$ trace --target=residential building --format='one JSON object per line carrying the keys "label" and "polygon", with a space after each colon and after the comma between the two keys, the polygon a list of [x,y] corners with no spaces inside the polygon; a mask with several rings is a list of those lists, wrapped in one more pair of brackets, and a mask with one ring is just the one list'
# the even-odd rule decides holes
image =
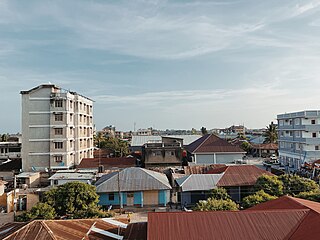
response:
{"label": "residential building", "polygon": [[96,177],[95,175],[96,171],[94,170],[58,170],[56,173],[49,178],[51,187],[62,185],[66,183],[73,182],[80,182],[84,183],[91,184],[95,181]]}
{"label": "residential building", "polygon": [[280,164],[285,166],[287,172],[294,171],[300,168],[303,163],[311,163],[319,159],[320,159],[320,110],[305,111],[281,114],[277,115],[278,125],[278,134],[279,156]]}
{"label": "residential building", "polygon": [[208,165],[213,164],[217,164],[234,163],[237,159],[242,159],[246,152],[241,149],[237,146],[235,146],[213,134],[207,134],[188,145],[186,148],[193,163],[198,164]]}
{"label": "residential building", "polygon": [[6,142],[0,142],[0,164],[8,160],[21,159],[21,141],[10,141]]}
{"label": "residential building", "polygon": [[[216,211],[170,212],[160,213],[152,212],[148,212],[147,237],[148,240],[162,239],[171,240],[200,239],[204,240],[237,239],[263,239],[268,240],[303,239],[314,240],[319,239],[320,231],[319,225],[320,219],[320,203],[299,199],[290,200],[287,196],[279,199],[267,202],[260,208],[258,204],[256,208],[250,209],[243,211]],[[286,206],[292,205],[292,201],[296,201],[295,206],[291,208]],[[277,206],[270,208],[268,206]]]}
{"label": "residential building", "polygon": [[133,167],[127,168],[119,172],[114,172],[102,176],[96,183],[96,191],[100,196],[100,200],[99,204],[105,206],[112,205],[116,207],[130,207],[137,206],[135,207],[154,206],[166,206],[170,199],[170,190],[172,189],[166,176],[161,173],[137,167]]}
{"label": "residential building", "polygon": [[80,163],[83,158],[93,157],[93,101],[75,92],[69,91],[52,84],[43,84],[27,91],[21,91],[22,99],[22,167],[24,171],[43,171],[47,169],[67,169]]}

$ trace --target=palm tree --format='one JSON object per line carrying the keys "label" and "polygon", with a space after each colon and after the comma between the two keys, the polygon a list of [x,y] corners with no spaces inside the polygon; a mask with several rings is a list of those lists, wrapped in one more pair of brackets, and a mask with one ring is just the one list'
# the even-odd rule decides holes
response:
{"label": "palm tree", "polygon": [[272,122],[270,122],[272,123],[268,125],[270,126],[267,126],[265,131],[263,135],[265,138],[264,143],[277,143],[278,136],[277,131],[277,125]]}
{"label": "palm tree", "polygon": [[203,127],[199,130],[201,130],[202,135],[204,135],[208,134],[208,132],[206,128],[204,127]]}

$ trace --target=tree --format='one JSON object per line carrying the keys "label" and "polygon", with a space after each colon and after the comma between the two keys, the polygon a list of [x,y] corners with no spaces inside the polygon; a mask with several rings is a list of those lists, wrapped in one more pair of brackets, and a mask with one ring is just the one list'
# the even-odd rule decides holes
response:
{"label": "tree", "polygon": [[248,208],[256,205],[267,201],[276,199],[277,197],[264,192],[265,191],[261,190],[252,195],[246,196],[248,197],[243,198],[242,202],[242,206],[245,208]]}
{"label": "tree", "polygon": [[272,121],[270,125],[269,123],[269,126],[267,126],[265,131],[263,135],[265,138],[264,143],[277,143],[278,136],[277,133],[277,127]]}
{"label": "tree", "polygon": [[272,176],[264,174],[258,178],[254,187],[256,191],[263,190],[267,193],[273,196],[279,196],[283,195],[283,183],[276,177],[278,176]]}
{"label": "tree", "polygon": [[292,175],[287,174],[280,176],[277,178],[283,182],[284,189],[283,190],[284,194],[288,194],[293,196],[297,195],[302,192],[314,192],[319,191],[319,187],[317,183],[313,180],[304,178],[297,175]]}
{"label": "tree", "polygon": [[319,202],[320,202],[320,191],[318,190],[316,191],[304,192],[300,192],[296,197],[312,201]]}
{"label": "tree", "polygon": [[202,135],[204,135],[208,134],[208,132],[206,128],[205,127],[201,127],[200,132],[201,130]]}
{"label": "tree", "polygon": [[31,219],[41,219],[50,220],[55,218],[56,217],[56,213],[54,208],[48,204],[46,203],[39,202],[34,206],[33,206],[31,210],[20,215],[14,220],[22,222],[33,220]]}
{"label": "tree", "polygon": [[0,141],[3,142],[7,142],[9,135],[10,134],[2,134],[1,136],[1,140]]}
{"label": "tree", "polygon": [[220,187],[212,190],[212,194],[211,198],[219,200],[219,199],[223,200],[226,200],[231,199],[231,198],[227,192],[228,191],[224,188]]}
{"label": "tree", "polygon": [[198,202],[195,208],[196,211],[214,211],[233,210],[238,210],[238,205],[230,199],[225,200],[219,199],[209,198],[206,200],[202,200]]}
{"label": "tree", "polygon": [[119,157],[126,156],[129,152],[129,146],[128,142],[122,140],[114,137],[107,137],[103,136],[103,133],[99,132],[95,135],[94,142],[95,146],[96,146],[103,149],[108,149],[112,151],[113,151],[115,157]]}
{"label": "tree", "polygon": [[70,215],[77,215],[86,216],[90,217],[92,212],[100,210],[97,204],[99,200],[99,198],[95,190],[95,187],[85,183],[77,182],[70,182],[65,184],[64,184],[52,189],[44,194],[44,202],[50,205],[54,208],[56,212],[59,216]]}
{"label": "tree", "polygon": [[249,143],[246,141],[245,141],[241,143],[240,148],[247,152],[247,153],[251,151],[252,147],[251,147],[250,143]]}

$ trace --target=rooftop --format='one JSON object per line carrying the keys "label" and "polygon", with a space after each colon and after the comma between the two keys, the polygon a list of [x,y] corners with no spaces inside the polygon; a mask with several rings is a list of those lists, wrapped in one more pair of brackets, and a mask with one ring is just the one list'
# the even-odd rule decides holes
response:
{"label": "rooftop", "polygon": [[104,158],[106,157],[101,158],[97,157],[98,158],[86,158],[82,159],[81,163],[76,167],[79,169],[84,169],[97,168],[102,165],[105,169],[114,168],[121,168],[132,167],[136,166],[136,158],[132,157],[109,158]]}

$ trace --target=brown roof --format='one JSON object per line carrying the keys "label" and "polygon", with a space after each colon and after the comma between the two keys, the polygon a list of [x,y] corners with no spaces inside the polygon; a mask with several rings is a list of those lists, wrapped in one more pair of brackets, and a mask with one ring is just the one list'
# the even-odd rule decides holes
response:
{"label": "brown roof", "polygon": [[185,174],[189,175],[192,174],[200,174],[207,173],[207,172],[215,169],[219,169],[227,166],[224,164],[212,164],[210,165],[200,165],[188,166],[184,166],[184,170]]}
{"label": "brown roof", "polygon": [[148,240],[158,240],[162,239],[171,240],[200,239],[204,240],[208,239],[243,239],[250,240],[263,239],[267,240],[296,239],[303,239],[314,240],[319,238],[320,230],[316,225],[320,223],[320,215],[308,209],[301,209],[297,210],[281,210],[259,211],[224,211],[202,212],[188,212],[148,213]]}
{"label": "brown roof", "polygon": [[[10,229],[10,225],[6,225],[0,228],[0,235],[0,239],[8,239],[12,240],[14,239],[35,240],[64,239],[64,240],[89,239],[101,240],[104,239],[113,239],[94,231],[88,231],[93,227],[116,234],[118,234],[118,226],[104,221],[101,219],[77,219],[75,220],[35,220],[27,224],[16,225],[14,228]],[[120,235],[123,236],[127,235],[127,239],[132,239],[133,234],[130,232],[126,232],[127,230],[123,228],[120,228]],[[126,224],[128,223],[127,219],[115,219],[118,221]],[[131,227],[127,229],[131,230],[135,228]],[[1,234],[3,231],[6,234]],[[88,236],[86,234],[89,232]]]}
{"label": "brown roof", "polygon": [[316,202],[298,198],[293,197],[289,196],[282,196],[282,197],[262,203],[247,209],[246,210],[246,211],[257,210],[266,210],[285,209],[310,209],[319,213],[320,213],[320,204]]}
{"label": "brown roof", "polygon": [[191,153],[245,153],[242,149],[237,146],[235,146],[213,134],[207,134],[187,146],[187,150]]}
{"label": "brown roof", "polygon": [[207,172],[207,174],[215,174],[224,173],[223,175],[217,184],[217,186],[223,187],[240,186],[250,186],[254,185],[259,177],[264,174],[270,175],[274,175],[273,174],[269,172],[259,168],[253,165],[230,165],[230,166],[214,169],[210,171]]}
{"label": "brown roof", "polygon": [[251,144],[252,147],[256,149],[267,150],[278,150],[278,144],[274,143],[267,143],[263,144]]}
{"label": "brown roof", "polygon": [[81,163],[76,167],[79,169],[84,169],[97,168],[100,166],[98,165],[103,165],[105,169],[112,168],[118,168],[135,167],[136,165],[136,158],[132,157],[124,157],[120,158],[86,158],[82,159]]}

